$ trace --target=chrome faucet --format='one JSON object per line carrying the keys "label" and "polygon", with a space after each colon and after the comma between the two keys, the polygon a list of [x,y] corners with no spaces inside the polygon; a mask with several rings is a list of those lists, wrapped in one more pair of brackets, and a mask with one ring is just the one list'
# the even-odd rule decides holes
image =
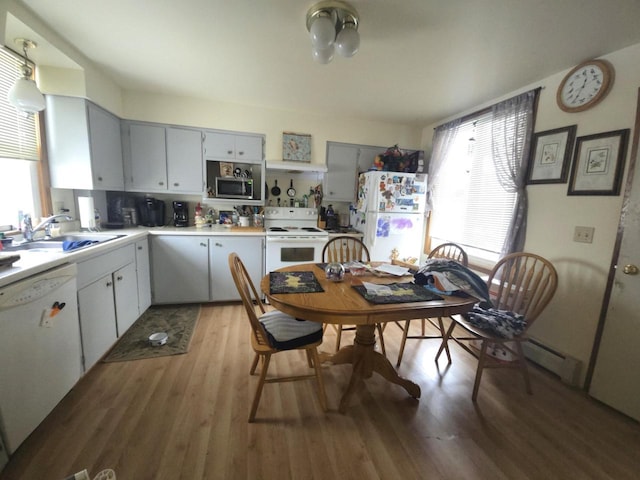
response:
{"label": "chrome faucet", "polygon": [[74,219],[72,217],[66,214],[57,214],[46,218],[33,228],[32,223],[31,215],[27,214],[23,216],[22,233],[25,241],[32,242],[34,238],[35,233],[39,231],[44,229],[46,232],[46,236],[49,237],[50,236],[49,229],[51,225],[55,220],[60,219],[64,219],[68,221],[72,221]]}

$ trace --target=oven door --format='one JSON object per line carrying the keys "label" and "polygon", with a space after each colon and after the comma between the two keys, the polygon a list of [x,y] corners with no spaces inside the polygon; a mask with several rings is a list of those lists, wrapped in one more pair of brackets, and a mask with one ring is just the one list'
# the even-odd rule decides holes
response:
{"label": "oven door", "polygon": [[266,236],[265,272],[268,273],[287,266],[304,263],[322,263],[322,251],[328,238],[324,237],[292,236]]}

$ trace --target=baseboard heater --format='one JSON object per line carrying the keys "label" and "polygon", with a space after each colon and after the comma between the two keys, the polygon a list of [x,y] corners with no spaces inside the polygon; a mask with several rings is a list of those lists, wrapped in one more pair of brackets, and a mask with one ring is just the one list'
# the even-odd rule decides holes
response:
{"label": "baseboard heater", "polygon": [[[556,375],[565,383],[569,385],[579,387],[580,377],[582,362],[570,356],[557,351],[543,344],[535,339],[529,338],[528,342],[523,343],[523,350],[527,359]],[[495,348],[488,348],[488,354],[497,359],[508,362],[513,360],[513,354],[495,344]],[[479,341],[475,340],[468,343],[475,348],[479,350],[480,346]]]}

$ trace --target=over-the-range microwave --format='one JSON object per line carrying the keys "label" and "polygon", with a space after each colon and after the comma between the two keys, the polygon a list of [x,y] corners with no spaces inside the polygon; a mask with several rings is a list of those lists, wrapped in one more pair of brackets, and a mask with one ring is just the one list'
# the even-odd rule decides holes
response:
{"label": "over-the-range microwave", "polygon": [[243,199],[254,199],[253,179],[249,178],[235,177],[216,177],[216,198]]}

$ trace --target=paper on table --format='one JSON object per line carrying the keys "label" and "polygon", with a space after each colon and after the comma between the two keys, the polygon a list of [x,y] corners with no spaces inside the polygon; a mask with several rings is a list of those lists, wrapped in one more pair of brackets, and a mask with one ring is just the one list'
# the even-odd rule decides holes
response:
{"label": "paper on table", "polygon": [[401,266],[389,264],[381,264],[375,268],[375,270],[381,272],[390,274],[398,276],[402,276],[406,274],[409,270],[409,268]]}
{"label": "paper on table", "polygon": [[383,296],[392,295],[392,291],[390,287],[386,285],[382,285],[366,282],[362,282],[362,284],[365,288],[368,294],[373,295],[379,296]]}

